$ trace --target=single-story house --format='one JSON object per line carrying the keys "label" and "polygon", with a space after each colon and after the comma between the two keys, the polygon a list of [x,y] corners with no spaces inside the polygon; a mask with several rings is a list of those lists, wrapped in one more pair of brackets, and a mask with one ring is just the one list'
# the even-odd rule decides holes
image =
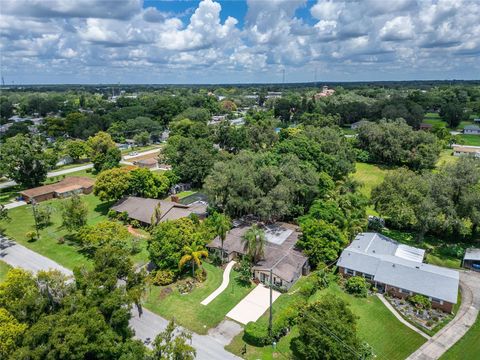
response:
{"label": "single-story house", "polygon": [[141,168],[153,169],[158,168],[158,160],[155,158],[145,158],[147,159],[143,159],[136,161],[134,161],[133,164]]}
{"label": "single-story house", "polygon": [[480,249],[476,248],[468,248],[466,251],[462,264],[463,267],[473,270],[478,271],[480,271]]}
{"label": "single-story house", "polygon": [[459,272],[454,270],[423,263],[425,250],[401,244],[383,235],[376,233],[360,233],[342,253],[337,263],[340,273],[344,276],[362,276],[377,288],[379,292],[386,292],[396,297],[405,298],[417,294],[427,296],[432,303],[432,307],[440,309],[446,312],[452,312],[454,306],[457,302],[459,283]]}
{"label": "single-story house", "polygon": [[[310,269],[307,257],[296,246],[300,233],[295,225],[284,223],[276,223],[269,225],[262,225],[265,232],[266,241],[263,259],[258,262],[252,269],[254,278],[263,283],[269,282],[270,278],[270,268],[272,271],[273,282],[276,286],[288,289],[297,281],[300,276],[308,274]],[[247,231],[251,228],[251,224],[241,223],[229,231],[223,244],[223,256],[229,261],[235,258],[246,255],[246,250],[244,244],[243,237]],[[221,238],[217,237],[206,246],[209,250],[221,253],[222,247]]]}
{"label": "single-story house", "polygon": [[419,129],[420,130],[427,131],[431,131],[433,127],[433,125],[428,123],[421,123]]}
{"label": "single-story house", "polygon": [[39,202],[55,198],[64,198],[76,194],[88,194],[92,192],[94,183],[94,180],[89,178],[72,176],[73,177],[68,177],[56,183],[42,186],[22,191],[19,193],[26,202],[31,202],[33,198],[35,201]]}
{"label": "single-story house", "polygon": [[469,134],[480,135],[480,127],[477,125],[468,125],[464,127],[463,132],[465,134]]}
{"label": "single-story house", "polygon": [[152,217],[157,206],[160,205],[161,218],[159,222],[163,222],[169,220],[174,220],[190,216],[191,214],[195,214],[200,217],[204,217],[206,213],[206,204],[194,204],[186,205],[175,202],[157,199],[129,196],[118,201],[111,209],[119,213],[126,212],[130,219],[136,220],[145,225],[152,225]]}
{"label": "single-story house", "polygon": [[466,156],[470,155],[471,156],[480,157],[480,146],[476,146],[460,145],[454,144],[453,146],[452,144],[453,154],[455,156]]}

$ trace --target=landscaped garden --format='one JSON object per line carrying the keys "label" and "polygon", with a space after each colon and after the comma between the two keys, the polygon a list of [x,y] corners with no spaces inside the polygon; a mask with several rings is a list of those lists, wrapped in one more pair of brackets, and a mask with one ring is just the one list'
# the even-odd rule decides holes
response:
{"label": "landscaped garden", "polygon": [[[239,282],[239,274],[236,270],[231,272],[229,285],[223,292],[207,305],[202,305],[201,302],[216,289],[222,284],[223,269],[203,261],[203,267],[206,272],[206,280],[202,282],[195,281],[188,277],[166,286],[150,286],[143,306],[167,319],[174,319],[178,324],[198,333],[203,334],[207,333],[208,329],[214,327],[223,320],[226,314],[242,299],[253,289],[253,286],[245,286]],[[193,289],[188,292],[186,282],[193,282]],[[182,294],[183,290],[187,292]]]}
{"label": "landscaped garden", "polygon": [[[423,337],[398,321],[376,296],[370,296],[366,298],[355,297],[344,292],[337,283],[332,283],[328,288],[317,291],[309,300],[309,304],[324,297],[338,296],[349,304],[352,311],[358,318],[358,331],[359,337],[371,346],[377,358],[386,359],[405,359],[426,341]],[[238,355],[248,359],[273,359],[291,356],[290,341],[297,336],[297,326],[294,326],[290,333],[280,339],[275,348],[271,346],[258,347],[246,344],[246,354],[242,356],[242,350],[245,344],[242,333],[235,337],[226,349]],[[295,301],[295,295],[298,290],[296,286],[290,292],[279,297],[273,306],[273,317],[282,308]],[[267,313],[256,322],[258,323],[265,322],[269,318]]]}

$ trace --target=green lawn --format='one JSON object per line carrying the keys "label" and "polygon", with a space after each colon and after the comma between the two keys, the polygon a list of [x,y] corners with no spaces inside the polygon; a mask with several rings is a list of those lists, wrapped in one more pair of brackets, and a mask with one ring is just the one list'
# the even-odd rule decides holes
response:
{"label": "green lawn", "polygon": [[435,127],[437,126],[441,127],[445,127],[447,126],[446,122],[441,119],[438,113],[426,113],[423,122],[429,124],[430,124]]}
{"label": "green lawn", "polygon": [[176,197],[177,195],[179,199],[182,199],[192,195],[196,193],[197,193],[197,191],[193,191],[189,190],[187,191],[183,191],[176,194]]}
{"label": "green lawn", "polygon": [[[407,357],[425,342],[424,338],[401,323],[394,316],[382,303],[377,297],[371,296],[367,298],[357,298],[343,292],[337,284],[333,284],[328,288],[317,292],[309,301],[316,301],[323,296],[338,296],[348,302],[352,311],[359,317],[358,322],[358,328],[359,336],[370,344],[378,358],[383,359],[399,360]],[[270,346],[258,348],[247,344],[247,353],[245,358],[250,359],[266,359],[289,358],[291,355],[290,346],[290,342],[296,335],[297,328],[294,327],[291,333],[280,340],[275,350]],[[240,356],[244,342],[242,339],[243,333],[236,336],[226,348],[228,350]],[[275,304],[284,297],[286,295],[282,295]]]}
{"label": "green lawn", "polygon": [[480,135],[465,134],[461,134],[460,137],[463,140],[464,144],[465,145],[476,146],[480,146]]}
{"label": "green lawn", "polygon": [[200,303],[219,286],[222,281],[223,269],[204,262],[203,265],[207,273],[207,279],[190,293],[185,295],[180,294],[174,284],[169,286],[173,291],[162,299],[161,291],[167,287],[152,286],[148,293],[144,303],[146,308],[168,319],[174,318],[177,323],[187,328],[200,334],[206,334],[209,329],[215,326],[222,321],[227,313],[242,299],[253,289],[253,286],[247,287],[240,285],[237,280],[239,275],[236,271],[232,271],[230,275],[230,282],[227,288],[216,298],[206,306]]}
{"label": "green lawn", "polygon": [[161,145],[148,145],[146,146],[141,146],[127,149],[121,150],[122,155],[127,155],[132,152],[142,152],[159,148],[161,148]]}
{"label": "green lawn", "polygon": [[445,360],[478,359],[480,352],[480,316],[478,316],[476,321],[474,324],[462,338],[439,359],[441,360]]}
{"label": "green lawn", "polygon": [[455,163],[460,158],[453,156],[453,150],[449,149],[444,149],[440,154],[439,158],[436,164],[436,166],[437,168],[442,166]]}
{"label": "green lawn", "polygon": [[5,279],[8,272],[11,268],[8,264],[0,260],[0,281],[1,283]]}
{"label": "green lawn", "polygon": [[[31,205],[22,206],[10,210],[9,214],[11,221],[0,223],[0,227],[4,230],[5,234],[19,243],[57,262],[66,267],[71,269],[76,266],[89,264],[89,260],[84,256],[78,252],[79,248],[74,244],[69,244],[67,240],[63,245],[58,243],[59,238],[68,234],[67,231],[61,228],[61,211],[60,211],[62,200],[55,199],[39,203],[39,206],[51,206],[54,210],[51,218],[52,224],[46,228],[40,231],[40,239],[34,242],[29,242],[25,236],[28,231],[34,230],[34,220]],[[88,224],[94,224],[105,219],[109,208],[110,203],[101,203],[99,199],[92,194],[80,197],[87,203],[88,209]]]}
{"label": "green lawn", "polygon": [[16,185],[11,187],[0,189],[0,204],[6,204],[10,202],[15,199],[18,195],[18,192],[22,190],[22,188],[20,185]]}

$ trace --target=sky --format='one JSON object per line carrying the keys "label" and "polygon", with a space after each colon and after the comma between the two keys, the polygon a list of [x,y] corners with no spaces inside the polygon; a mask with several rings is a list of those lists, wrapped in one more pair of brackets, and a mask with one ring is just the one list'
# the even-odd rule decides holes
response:
{"label": "sky", "polygon": [[285,82],[480,79],[480,0],[353,0],[341,1],[319,0],[175,1],[134,0],[0,0],[0,71],[6,84],[95,84],[100,83],[147,84],[281,83],[285,74]]}

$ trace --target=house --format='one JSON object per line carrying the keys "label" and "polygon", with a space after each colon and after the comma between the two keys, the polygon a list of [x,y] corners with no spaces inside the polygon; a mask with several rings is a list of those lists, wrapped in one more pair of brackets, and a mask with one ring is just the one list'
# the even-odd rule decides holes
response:
{"label": "house", "polygon": [[141,168],[154,169],[158,168],[158,160],[155,158],[145,158],[147,159],[143,159],[136,161],[134,161],[133,164]]}
{"label": "house", "polygon": [[425,123],[421,123],[419,129],[420,130],[427,131],[431,131],[433,127],[433,125],[431,124]]}
{"label": "house", "polygon": [[329,89],[328,86],[323,86],[322,91],[314,95],[315,100],[317,100],[321,98],[330,96],[334,94],[335,92],[335,90],[333,89]]}
{"label": "house", "polygon": [[366,120],[362,120],[355,122],[350,125],[351,129],[355,130],[359,128],[362,125],[368,123],[368,121]]}
{"label": "house", "polygon": [[131,196],[122,199],[115,204],[111,209],[119,213],[126,212],[129,218],[136,220],[145,225],[152,225],[152,217],[157,206],[160,205],[160,209],[161,213],[159,222],[163,222],[169,220],[175,220],[195,214],[200,217],[205,217],[206,213],[206,204],[197,204],[197,203],[186,205],[175,202],[149,198],[143,198]]}
{"label": "house", "polygon": [[477,125],[468,125],[464,127],[463,132],[465,134],[469,134],[480,135],[480,127]]}
{"label": "house", "polygon": [[471,156],[480,157],[480,147],[478,146],[473,146],[461,145],[453,144],[452,147],[454,156]]}
{"label": "house", "polygon": [[432,303],[432,307],[440,309],[446,312],[452,312],[454,306],[457,302],[459,283],[459,275],[458,271],[423,263],[425,250],[401,244],[387,237],[377,233],[360,233],[342,253],[337,263],[340,273],[344,276],[362,276],[377,288],[379,292],[386,292],[396,297],[405,298],[417,294],[425,295]]}
{"label": "house", "polygon": [[75,194],[88,194],[92,192],[94,183],[94,180],[89,178],[72,176],[73,177],[68,177],[56,183],[42,186],[22,191],[20,193],[25,202],[30,202],[33,200],[39,202],[55,198],[63,198],[71,196]]}
{"label": "house", "polygon": [[480,249],[476,248],[468,248],[466,251],[462,264],[462,267],[470,269],[475,271],[479,271],[480,273]]}
{"label": "house", "polygon": [[[263,259],[252,267],[253,277],[263,283],[269,282],[270,276],[270,269],[272,272],[273,282],[276,286],[288,289],[296,282],[301,275],[305,275],[310,271],[308,259],[301,251],[296,248],[296,244],[300,233],[295,225],[284,223],[277,223],[262,226],[265,231],[266,242]],[[243,240],[243,237],[252,225],[242,222],[227,233],[226,238],[223,244],[223,255],[228,261],[246,255],[246,251]],[[222,253],[222,244],[220,238],[217,237],[206,246],[211,251]]]}

